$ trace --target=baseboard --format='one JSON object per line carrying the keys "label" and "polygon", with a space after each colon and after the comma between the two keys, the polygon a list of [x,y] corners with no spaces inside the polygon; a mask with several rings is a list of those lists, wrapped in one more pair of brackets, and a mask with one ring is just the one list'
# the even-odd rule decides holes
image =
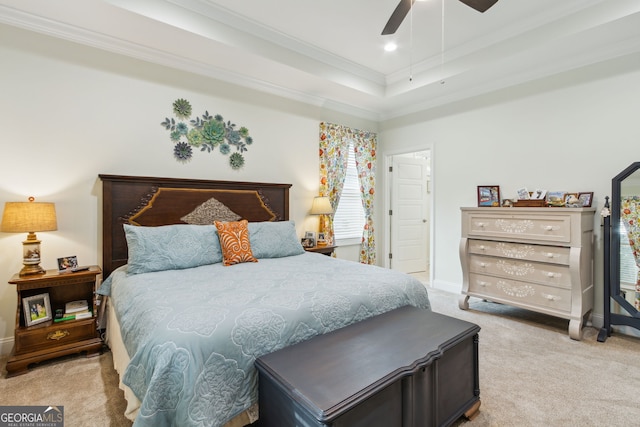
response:
{"label": "baseboard", "polygon": [[604,323],[604,316],[601,314],[592,314],[591,317],[590,321],[592,326],[599,329],[603,327]]}
{"label": "baseboard", "polygon": [[14,337],[8,337],[4,338],[0,338],[0,356],[2,356],[9,355],[13,347],[14,343]]}
{"label": "baseboard", "polygon": [[440,290],[448,292],[454,294],[460,294],[462,288],[460,284],[454,282],[450,282],[434,279],[431,287]]}

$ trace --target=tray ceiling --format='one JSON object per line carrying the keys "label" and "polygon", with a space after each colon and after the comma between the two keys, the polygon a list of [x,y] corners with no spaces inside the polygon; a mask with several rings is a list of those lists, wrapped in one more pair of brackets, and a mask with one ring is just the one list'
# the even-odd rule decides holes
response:
{"label": "tray ceiling", "polygon": [[[480,13],[456,0],[417,1],[395,35],[382,36],[381,31],[399,0],[322,0],[97,0],[0,0],[0,22],[188,71],[373,120],[385,120],[640,51],[640,3],[636,0],[501,0],[485,13]],[[383,45],[392,40],[399,46],[395,52],[384,52]]]}

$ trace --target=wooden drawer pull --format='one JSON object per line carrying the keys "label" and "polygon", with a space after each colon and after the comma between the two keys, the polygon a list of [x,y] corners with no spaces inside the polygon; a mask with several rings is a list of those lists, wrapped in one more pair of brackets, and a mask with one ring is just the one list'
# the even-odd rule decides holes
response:
{"label": "wooden drawer pull", "polygon": [[543,294],[543,297],[550,301],[556,301],[562,299],[558,296],[547,294]]}
{"label": "wooden drawer pull", "polygon": [[70,334],[68,330],[57,330],[54,332],[52,332],[47,335],[47,339],[50,340],[59,340],[69,335]]}
{"label": "wooden drawer pull", "polygon": [[555,227],[550,225],[548,226],[546,226],[545,229],[547,231],[554,231],[555,229]]}
{"label": "wooden drawer pull", "polygon": [[551,252],[549,252],[548,254],[547,252],[547,257],[549,258],[553,258],[554,256],[555,255]]}

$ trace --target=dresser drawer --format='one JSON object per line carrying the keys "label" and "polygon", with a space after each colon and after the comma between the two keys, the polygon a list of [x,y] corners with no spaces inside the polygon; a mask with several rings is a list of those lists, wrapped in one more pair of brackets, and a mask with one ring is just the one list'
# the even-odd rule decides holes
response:
{"label": "dresser drawer", "polygon": [[533,306],[560,311],[566,314],[570,312],[571,306],[571,293],[570,289],[552,287],[534,283],[526,282],[479,274],[470,273],[469,292],[478,297],[485,297],[490,300],[494,298],[500,302],[505,302],[525,306]]}
{"label": "dresser drawer", "polygon": [[521,215],[517,214],[505,215],[486,213],[474,212],[466,215],[468,237],[487,239],[496,238],[508,240],[519,240],[561,243],[566,244],[571,243],[571,218],[570,214],[562,215]]}
{"label": "dresser drawer", "polygon": [[470,260],[470,272],[484,274],[522,281],[529,281],[545,285],[565,288],[570,289],[571,285],[570,271],[568,266],[502,258],[471,254],[469,258]]}
{"label": "dresser drawer", "polygon": [[16,332],[15,353],[19,353],[50,348],[62,345],[91,339],[97,336],[95,318],[86,319],[57,323],[44,327],[23,328]]}
{"label": "dresser drawer", "polygon": [[570,247],[565,247],[549,246],[528,244],[481,240],[469,239],[469,253],[509,258],[514,259],[527,260],[565,265],[569,265]]}

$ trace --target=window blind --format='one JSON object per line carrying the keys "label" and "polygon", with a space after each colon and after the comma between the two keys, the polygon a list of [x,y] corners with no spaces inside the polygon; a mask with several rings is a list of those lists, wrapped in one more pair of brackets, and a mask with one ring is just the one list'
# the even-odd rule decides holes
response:
{"label": "window blind", "polygon": [[349,152],[345,182],[338,206],[334,215],[334,232],[336,240],[355,239],[359,241],[362,237],[365,220],[360,191],[360,187],[355,160],[353,143],[349,143]]}

